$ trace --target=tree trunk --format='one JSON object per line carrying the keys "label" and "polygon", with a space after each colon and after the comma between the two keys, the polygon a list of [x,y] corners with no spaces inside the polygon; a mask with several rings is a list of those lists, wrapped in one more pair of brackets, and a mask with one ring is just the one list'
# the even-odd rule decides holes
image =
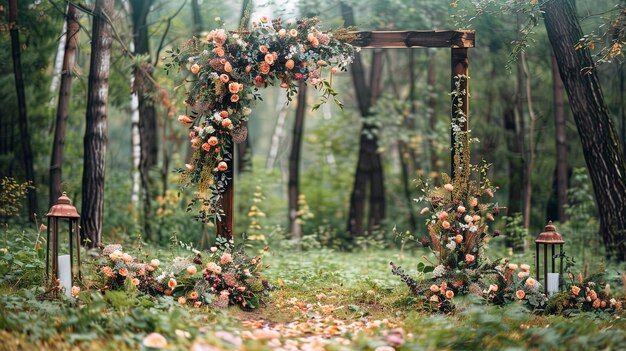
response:
{"label": "tree trunk", "polygon": [[283,139],[285,133],[284,128],[288,110],[287,99],[286,95],[280,94],[277,100],[276,110],[279,110],[275,126],[272,133],[268,155],[266,162],[266,169],[270,170],[273,168],[277,158],[280,147],[281,140]]}
{"label": "tree trunk", "polygon": [[565,88],[568,94],[570,105],[581,141],[583,152],[594,190],[600,221],[600,233],[603,239],[607,257],[624,262],[626,254],[626,165],[618,137],[604,100],[590,53],[587,48],[576,49],[575,45],[583,35],[572,0],[541,2],[541,8],[544,12],[544,22],[554,53]]}
{"label": "tree trunk", "polygon": [[[429,126],[430,127],[431,135],[433,135],[436,127],[437,113],[437,95],[435,87],[436,81],[436,67],[435,56],[432,52],[429,56],[428,75],[427,74],[428,98]],[[436,151],[435,138],[431,137],[429,144],[430,152],[430,159],[431,173],[438,175],[434,179],[434,186],[440,186],[439,176],[439,159]]]}
{"label": "tree trunk", "polygon": [[507,213],[510,217],[521,211],[522,186],[523,182],[523,166],[521,152],[519,148],[520,144],[517,140],[517,131],[514,107],[512,101],[508,101],[504,98],[506,102],[505,108],[503,113],[504,127],[506,135],[506,143],[508,151],[508,169],[509,173],[508,180],[508,209]]}
{"label": "tree trunk", "polygon": [[567,194],[568,186],[567,142],[565,118],[564,103],[564,90],[563,83],[560,77],[556,60],[553,54],[552,57],[553,93],[553,106],[555,123],[556,151],[556,184],[557,194],[558,220],[562,223],[568,220],[565,210],[568,200]]}
{"label": "tree trunk", "polygon": [[9,29],[10,33],[14,75],[16,92],[18,103],[19,125],[22,148],[22,157],[24,165],[26,180],[30,182],[33,187],[28,190],[28,216],[31,221],[34,221],[34,216],[37,212],[37,199],[35,185],[35,179],[33,163],[33,155],[31,146],[27,120],[26,100],[25,93],[21,62],[21,48],[17,20],[17,0],[9,0]]}
{"label": "tree trunk", "polygon": [[[152,65],[149,60],[145,62],[139,62],[140,67],[135,67],[133,93],[137,94],[138,102],[140,143],[141,147],[139,171],[144,204],[143,209],[143,226],[146,238],[152,238],[151,220],[152,180],[149,172],[157,163],[159,141],[157,127],[157,117],[154,102],[150,95],[152,91]],[[133,0],[129,2],[132,8],[131,16],[132,18],[134,53],[138,55],[150,55],[149,36],[147,18],[153,1]]]}
{"label": "tree trunk", "polygon": [[297,240],[301,239],[302,233],[300,223],[298,220],[298,196],[300,195],[299,182],[300,159],[302,142],[302,136],[304,128],[306,101],[307,86],[302,82],[300,82],[298,92],[297,109],[293,129],[291,148],[289,159],[288,195],[289,219],[289,228],[293,239]]}
{"label": "tree trunk", "polygon": [[[248,136],[242,143],[236,144],[237,164],[237,175],[252,170],[252,162],[251,158],[252,150],[250,140],[249,138],[250,134]],[[252,5],[251,0],[244,0],[242,6],[239,25],[241,29],[246,29],[249,23],[250,17],[252,11]]]}
{"label": "tree trunk", "polygon": [[86,125],[84,140],[84,167],[82,183],[81,234],[83,241],[89,240],[89,246],[94,247],[101,242],[102,234],[104,196],[105,164],[107,136],[108,90],[109,86],[108,81],[111,55],[112,35],[112,29],[106,18],[113,18],[113,0],[96,0],[94,12],[87,102]]}
{"label": "tree trunk", "polygon": [[[66,44],[68,35],[68,20],[64,21],[61,34],[57,48],[52,75],[52,77],[49,90],[51,95],[50,102],[51,107],[54,102],[54,96],[59,86],[62,75],[62,71],[64,66],[64,60],[66,49]],[[69,14],[69,8],[71,4],[68,4],[66,8],[66,14]]]}
{"label": "tree trunk", "polygon": [[[349,215],[347,228],[351,240],[363,234],[363,224],[365,212],[365,202],[368,184],[370,187],[368,228],[369,232],[379,227],[385,216],[384,182],[381,157],[377,151],[378,147],[378,141],[376,135],[376,127],[364,121],[360,138],[359,154],[352,193],[351,192]],[[370,108],[376,101],[379,94],[383,60],[382,51],[374,53],[371,76],[371,89],[366,82],[363,64],[359,53],[356,54],[351,71],[360,113],[363,118],[368,117]],[[352,7],[342,1],[340,4],[343,18],[346,26],[355,25]]]}
{"label": "tree trunk", "polygon": [[69,113],[73,74],[76,56],[76,51],[78,44],[79,25],[78,20],[78,10],[73,4],[69,4],[67,10],[65,27],[67,30],[63,58],[63,62],[61,74],[60,87],[55,126],[55,131],[50,164],[50,173],[49,206],[56,204],[57,199],[61,196],[62,190],[62,170],[66,129]]}
{"label": "tree trunk", "polygon": [[534,171],[535,151],[535,143],[534,139],[535,135],[535,127],[536,117],[532,103],[532,91],[530,75],[524,50],[519,54],[524,75],[524,84],[526,92],[526,98],[529,117],[529,141],[528,145],[529,153],[528,162],[526,172],[526,179],[524,184],[523,217],[523,222],[524,228],[528,229],[530,225],[531,215],[532,193],[532,175]]}
{"label": "tree trunk", "polygon": [[193,35],[199,35],[203,30],[203,22],[199,4],[197,0],[192,0],[191,2],[193,26],[192,29]]}

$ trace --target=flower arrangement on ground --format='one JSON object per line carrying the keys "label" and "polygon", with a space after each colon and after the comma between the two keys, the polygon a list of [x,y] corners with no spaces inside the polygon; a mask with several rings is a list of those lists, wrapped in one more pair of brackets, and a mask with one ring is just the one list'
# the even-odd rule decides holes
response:
{"label": "flower arrangement on ground", "polygon": [[197,307],[208,305],[223,308],[233,304],[245,309],[253,309],[258,307],[271,287],[267,280],[262,277],[261,271],[269,266],[263,265],[261,256],[249,257],[241,247],[234,247],[232,243],[219,237],[216,244],[206,252],[194,251],[193,255],[186,257],[176,257],[168,265],[156,259],[148,260],[148,254],[144,261],[123,251],[121,245],[108,245],[103,248],[102,255],[97,262],[99,278],[95,285],[100,292],[105,293],[109,290],[119,290],[135,287],[139,292],[152,295],[162,295],[173,296],[181,304],[188,304]]}
{"label": "flower arrangement on ground", "polygon": [[233,157],[229,151],[232,142],[243,142],[247,134],[245,123],[252,112],[251,107],[256,100],[262,100],[258,90],[276,84],[287,90],[289,100],[297,91],[297,86],[300,82],[310,84],[322,92],[322,102],[332,99],[341,106],[332,87],[333,75],[340,70],[345,70],[347,65],[352,62],[356,49],[349,43],[353,38],[345,28],[325,33],[320,27],[318,18],[304,19],[284,24],[280,18],[271,21],[266,17],[261,17],[259,22],[253,22],[252,28],[231,33],[222,28],[212,30],[205,39],[193,38],[181,48],[170,52],[171,56],[166,66],[167,70],[184,70],[192,73],[192,78],[185,81],[187,98],[185,103],[189,112],[177,118],[188,128],[191,146],[195,150],[191,162],[181,173],[185,185],[197,185],[201,193],[210,190],[210,196],[202,200],[203,206],[199,217],[206,221],[220,214],[219,200],[229,184],[228,166]]}

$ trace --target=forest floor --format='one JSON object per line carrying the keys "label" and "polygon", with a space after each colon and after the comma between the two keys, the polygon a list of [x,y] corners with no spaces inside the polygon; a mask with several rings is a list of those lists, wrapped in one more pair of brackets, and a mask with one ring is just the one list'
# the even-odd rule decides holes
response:
{"label": "forest floor", "polygon": [[626,320],[604,313],[583,313],[570,317],[533,315],[520,304],[513,304],[505,308],[485,305],[468,298],[455,298],[457,309],[450,315],[425,313],[414,305],[408,290],[399,279],[391,274],[389,262],[394,261],[413,273],[421,255],[418,251],[399,261],[397,251],[373,250],[345,253],[328,250],[316,250],[308,252],[273,254],[264,260],[272,266],[265,273],[275,287],[265,305],[254,311],[243,311],[237,307],[219,310],[203,306],[199,308],[178,305],[171,297],[148,299],[124,293],[78,305],[66,301],[41,301],[35,298],[34,288],[23,287],[18,290],[10,286],[0,284],[0,350],[71,349],[146,350],[146,335],[155,332],[165,337],[164,350],[372,350],[383,351],[396,350],[489,349],[586,350],[593,349],[626,350]]}

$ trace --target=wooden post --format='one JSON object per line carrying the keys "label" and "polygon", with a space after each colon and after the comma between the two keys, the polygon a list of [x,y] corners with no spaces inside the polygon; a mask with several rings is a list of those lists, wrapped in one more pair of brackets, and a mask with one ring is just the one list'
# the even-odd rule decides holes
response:
{"label": "wooden post", "polygon": [[234,172],[234,142],[231,141],[230,145],[228,147],[228,153],[231,155],[230,160],[227,160],[228,168],[226,175],[229,179],[229,185],[227,190],[222,195],[221,204],[224,214],[221,218],[221,221],[217,221],[216,225],[217,229],[217,236],[226,238],[233,241],[234,225]]}
{"label": "wooden post", "polygon": [[[457,76],[462,75],[466,77],[460,80],[460,85],[459,90],[467,93],[459,98],[463,99],[461,109],[457,108],[457,101],[459,97],[452,95],[451,100],[451,115],[452,121],[460,125],[462,131],[467,132],[469,120],[468,112],[469,108],[468,75],[468,67],[469,63],[468,56],[468,48],[451,48],[451,92],[453,92],[457,89],[456,84],[458,80]],[[451,175],[454,179],[458,167],[461,165],[455,165],[454,159],[458,151],[454,142],[454,136],[451,129]],[[465,116],[465,122],[459,122],[459,118]],[[470,160],[464,160],[465,164]]]}

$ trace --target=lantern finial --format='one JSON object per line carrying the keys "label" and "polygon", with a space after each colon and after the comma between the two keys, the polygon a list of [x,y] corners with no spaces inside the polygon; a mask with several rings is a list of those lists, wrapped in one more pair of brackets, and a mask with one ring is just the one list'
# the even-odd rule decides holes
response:
{"label": "lantern finial", "polygon": [[550,222],[544,227],[544,232],[540,233],[535,242],[537,243],[552,244],[563,244],[564,241],[561,234],[556,231],[556,227],[552,223],[552,221],[548,221]]}

